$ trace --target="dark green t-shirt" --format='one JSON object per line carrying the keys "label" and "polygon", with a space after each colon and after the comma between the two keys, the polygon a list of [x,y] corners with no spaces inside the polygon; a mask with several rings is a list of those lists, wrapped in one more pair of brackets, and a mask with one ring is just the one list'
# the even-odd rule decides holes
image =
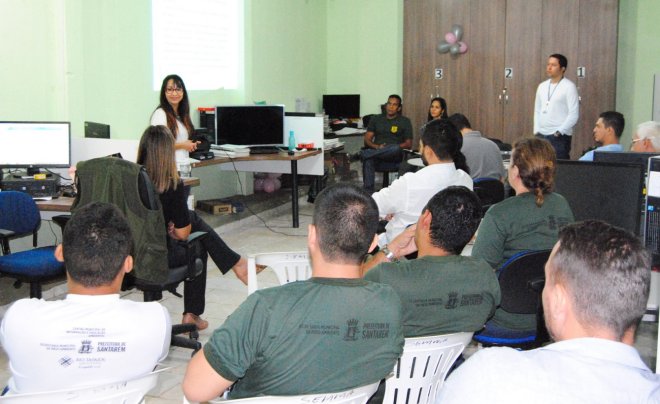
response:
{"label": "dark green t-shirt", "polygon": [[365,280],[388,284],[393,287],[401,299],[403,307],[404,337],[413,337],[462,332],[479,331],[493,313],[500,302],[500,290],[497,278],[492,268],[484,260],[461,256],[448,256],[444,257],[427,256],[412,260],[380,264],[365,274]]}
{"label": "dark green t-shirt", "polygon": [[312,278],[306,281],[297,282],[258,291],[250,296],[213,334],[204,348],[204,355],[213,369],[225,379],[236,382],[231,394],[232,398],[250,397],[260,395],[292,395],[337,392],[379,381],[391,372],[403,348],[403,335],[401,325],[401,304],[397,295],[389,286],[357,279]]}
{"label": "dark green t-shirt", "polygon": [[412,126],[409,119],[406,117],[399,115],[392,119],[388,119],[386,115],[381,114],[379,115],[373,116],[369,122],[367,130],[375,133],[373,140],[374,143],[381,144],[401,144],[407,139],[412,139],[413,135]]}
{"label": "dark green t-shirt", "polygon": [[[508,258],[522,251],[551,249],[558,240],[558,232],[561,227],[574,221],[573,213],[564,197],[556,193],[545,194],[543,206],[538,207],[535,202],[535,196],[528,192],[505,200],[491,207],[487,212],[479,227],[476,240],[471,255],[477,258],[483,258],[494,268],[499,268]],[[535,315],[512,314],[498,308],[493,318],[493,323],[501,327],[514,330],[531,330],[536,329],[536,319]]]}

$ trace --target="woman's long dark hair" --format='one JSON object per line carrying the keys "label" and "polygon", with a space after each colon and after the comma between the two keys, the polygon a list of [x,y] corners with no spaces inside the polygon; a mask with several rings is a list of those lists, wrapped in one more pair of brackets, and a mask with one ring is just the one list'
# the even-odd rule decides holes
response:
{"label": "woman's long dark hair", "polygon": [[[447,108],[447,104],[444,98],[440,97],[436,97],[431,100],[431,101],[429,105],[429,110],[431,105],[432,105],[434,101],[438,101],[439,102],[442,109],[441,119],[445,119],[448,117]],[[429,111],[427,118],[427,121],[432,121],[433,119]]]}
{"label": "woman's long dark hair", "polygon": [[465,156],[461,151],[463,139],[461,134],[452,123],[444,119],[437,119],[427,123],[424,127],[421,139],[424,145],[430,147],[439,159],[444,160],[452,159],[457,169],[462,170],[469,174],[469,168],[467,165]]}
{"label": "woman's long dark hair", "polygon": [[[193,135],[194,128],[190,116],[190,109],[187,91],[184,83],[180,76],[172,73],[164,78],[161,86],[160,97],[160,105],[156,108],[161,108],[166,112],[167,126],[176,139],[178,133],[177,118],[182,122],[188,131],[189,135]],[[171,79],[175,87],[181,88],[183,91],[183,96],[181,101],[178,106],[178,117],[166,97],[167,84]]]}

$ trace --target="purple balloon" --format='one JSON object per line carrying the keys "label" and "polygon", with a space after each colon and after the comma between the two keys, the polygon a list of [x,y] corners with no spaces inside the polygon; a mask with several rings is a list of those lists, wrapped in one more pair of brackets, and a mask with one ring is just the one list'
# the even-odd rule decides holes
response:
{"label": "purple balloon", "polygon": [[462,54],[466,52],[468,48],[467,44],[464,42],[458,42],[459,46],[459,53],[461,53]]}
{"label": "purple balloon", "polygon": [[455,35],[451,32],[449,32],[445,34],[445,41],[450,44],[454,44],[456,41],[457,40]]}

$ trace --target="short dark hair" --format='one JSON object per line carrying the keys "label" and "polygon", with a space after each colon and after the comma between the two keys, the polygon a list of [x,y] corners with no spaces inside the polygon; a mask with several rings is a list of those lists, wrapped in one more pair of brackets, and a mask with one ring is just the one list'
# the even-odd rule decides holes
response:
{"label": "short dark hair", "polygon": [[376,234],[378,223],[378,208],[372,197],[363,189],[355,185],[343,183],[331,186],[323,190],[316,198],[313,216],[313,224],[316,228],[316,232],[320,249],[324,259],[330,262],[348,264],[359,264],[363,261]]}
{"label": "short dark hair", "polygon": [[480,200],[474,192],[463,186],[450,186],[435,194],[425,206],[424,211],[429,211],[432,216],[430,232],[430,238],[433,245],[453,254],[458,255],[472,238],[482,218],[482,208]]}
{"label": "short dark hair", "polygon": [[564,55],[556,53],[550,55],[549,58],[554,58],[558,60],[560,67],[567,68],[567,59]]}
{"label": "short dark hair", "polygon": [[621,138],[625,125],[625,120],[623,114],[615,111],[607,111],[600,114],[598,118],[602,118],[605,127],[613,129],[615,134],[617,138]]}
{"label": "short dark hair", "polygon": [[113,204],[98,202],[93,202],[78,208],[64,228],[62,248],[66,270],[70,277],[76,282],[86,287],[96,287],[108,285],[114,280],[120,271],[125,258],[130,255],[133,247],[133,239],[129,225],[123,213]]}
{"label": "short dark hair", "polygon": [[460,131],[461,131],[466,128],[471,129],[472,127],[469,121],[466,116],[460,113],[457,113],[453,114],[448,118],[451,123]]}
{"label": "short dark hair", "polygon": [[430,147],[438,158],[442,160],[452,159],[457,169],[460,169],[469,174],[469,169],[466,162],[466,159],[461,150],[463,142],[463,137],[456,127],[448,120],[439,119],[428,122],[423,128],[421,139],[424,145]]}
{"label": "short dark hair", "polygon": [[628,329],[637,325],[645,311],[650,287],[651,265],[649,255],[639,238],[629,232],[601,221],[589,220],[568,225],[559,231],[559,246],[550,264],[549,278],[546,282],[562,283],[571,296],[576,316],[580,322],[586,325],[592,324],[609,329],[620,339]]}

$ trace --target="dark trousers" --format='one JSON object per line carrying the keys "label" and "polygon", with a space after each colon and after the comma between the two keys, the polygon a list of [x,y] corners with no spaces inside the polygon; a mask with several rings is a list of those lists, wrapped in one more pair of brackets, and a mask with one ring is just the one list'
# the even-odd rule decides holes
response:
{"label": "dark trousers", "polygon": [[380,149],[373,149],[369,148],[361,150],[361,156],[363,171],[363,178],[364,188],[369,191],[373,192],[375,188],[375,178],[376,164],[378,161],[389,162],[400,162],[402,159],[402,150],[398,144],[390,144]]}
{"label": "dark trousers", "polygon": [[[209,254],[213,260],[223,274],[230,270],[240,259],[240,255],[229,248],[216,232],[193,211],[189,211],[192,232],[201,231],[206,232],[207,236],[202,239],[202,250],[203,270],[200,275],[191,280],[184,282],[184,313],[189,313],[200,315],[204,312],[205,306],[206,269]],[[168,263],[170,267],[182,265],[186,263],[185,249],[177,244],[175,240],[168,240]]]}
{"label": "dark trousers", "polygon": [[549,141],[555,150],[557,159],[570,159],[571,144],[572,136],[563,135],[559,136],[551,135],[545,135],[538,133],[536,135],[537,138],[541,138]]}

